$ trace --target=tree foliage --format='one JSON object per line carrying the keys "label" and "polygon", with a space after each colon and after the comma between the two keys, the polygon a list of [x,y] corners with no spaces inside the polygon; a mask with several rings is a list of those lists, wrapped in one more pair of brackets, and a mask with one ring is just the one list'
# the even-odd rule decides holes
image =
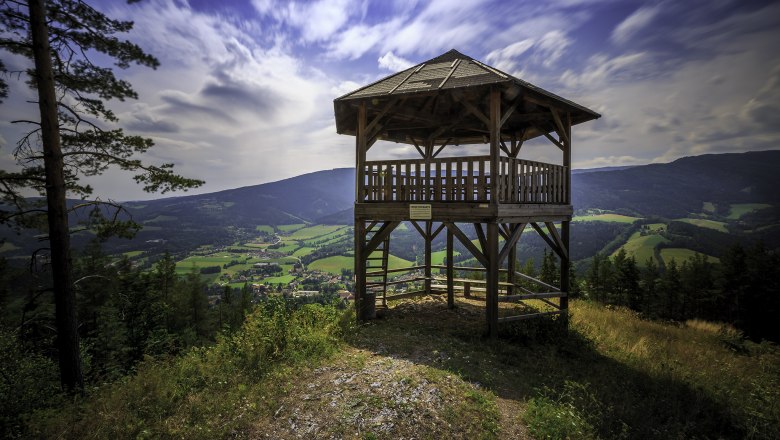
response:
{"label": "tree foliage", "polygon": [[[155,165],[143,163],[138,157],[155,145],[151,139],[128,134],[118,125],[118,118],[105,102],[112,100],[123,101],[139,97],[129,82],[116,76],[114,69],[128,69],[132,64],[154,68],[160,64],[156,58],[146,53],[138,45],[117,36],[132,29],[133,22],[111,19],[82,0],[50,0],[47,5],[47,18],[53,73],[57,97],[59,130],[64,163],[63,174],[70,197],[87,198],[93,193],[93,188],[81,182],[82,177],[100,175],[112,167],[133,172],[135,181],[142,185],[145,191],[162,193],[199,186],[203,181],[183,177],[174,173],[172,163]],[[22,196],[32,191],[46,196],[40,121],[21,117],[13,123],[29,125],[30,129],[16,144],[14,153],[19,169],[0,171],[0,196],[4,206],[0,210],[0,222],[28,226],[38,224],[45,213],[39,202]],[[0,24],[3,30],[0,47],[5,53],[33,59],[33,51],[27,2],[7,0],[0,3]],[[7,64],[0,64],[0,72],[6,73],[0,79],[0,97],[7,97],[8,85],[4,78],[24,78],[26,85],[35,90],[37,73],[31,63],[21,72],[7,72]],[[109,57],[113,62],[113,67],[105,67],[99,63]]]}
{"label": "tree foliage", "polygon": [[[134,180],[143,185],[144,190],[164,192],[198,186],[202,181],[182,177],[172,172],[173,164],[148,165],[137,157],[154,145],[150,139],[125,134],[116,116],[106,105],[105,101],[135,99],[137,95],[130,83],[116,76],[112,68],[125,69],[134,64],[154,68],[160,63],[136,45],[117,36],[132,29],[132,22],[111,19],[81,0],[6,0],[0,3],[0,49],[18,59],[26,59],[26,64],[18,74],[37,95],[38,118],[22,116],[14,121],[31,127],[17,142],[14,152],[18,168],[0,172],[0,224],[13,224],[19,227],[39,226],[48,232],[52,290],[55,303],[58,353],[62,386],[71,390],[84,388],[76,311],[75,283],[72,277],[68,196],[86,199],[94,190],[80,178],[98,175],[113,167],[135,173]],[[111,234],[130,235],[139,227],[131,221],[120,221],[121,205],[112,205],[117,209],[113,216],[105,217],[98,201],[76,204],[76,208],[92,207],[88,217],[90,225],[102,239]],[[7,84],[4,79],[0,84],[0,97],[7,97]],[[45,197],[45,201],[25,197],[31,191]],[[96,60],[113,60],[113,67],[105,67]],[[1,63],[0,70],[7,74],[6,63]]]}

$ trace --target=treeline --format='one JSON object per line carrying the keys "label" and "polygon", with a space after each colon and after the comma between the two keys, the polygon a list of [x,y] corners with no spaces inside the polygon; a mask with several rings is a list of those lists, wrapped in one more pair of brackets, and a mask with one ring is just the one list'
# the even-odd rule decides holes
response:
{"label": "treeline", "polygon": [[[173,258],[167,253],[148,272],[135,267],[126,259],[117,261],[104,255],[98,245],[91,245],[74,262],[74,276],[77,295],[77,311],[84,364],[84,372],[87,382],[94,383],[117,378],[129,372],[137,362],[147,356],[176,354],[187,348],[212,342],[219,331],[229,331],[239,328],[252,304],[252,295],[248,286],[238,290],[226,287],[219,298],[214,298],[210,306],[205,283],[195,271],[183,277],[177,275]],[[5,266],[1,278],[7,282],[0,303],[3,311],[0,317],[0,327],[16,336],[20,345],[28,352],[47,353],[56,359],[53,306],[50,289],[36,284],[47,278],[46,271],[31,274],[27,269],[15,273],[15,269]]]}
{"label": "treeline", "polygon": [[651,319],[683,321],[694,318],[731,323],[752,339],[780,341],[780,328],[775,322],[780,311],[780,257],[759,243],[747,248],[735,243],[723,253],[719,264],[711,262],[703,254],[696,254],[679,264],[673,259],[662,267],[652,258],[648,259],[642,267],[622,250],[611,258],[600,253],[594,256],[581,284],[583,295],[598,302],[630,308]]}

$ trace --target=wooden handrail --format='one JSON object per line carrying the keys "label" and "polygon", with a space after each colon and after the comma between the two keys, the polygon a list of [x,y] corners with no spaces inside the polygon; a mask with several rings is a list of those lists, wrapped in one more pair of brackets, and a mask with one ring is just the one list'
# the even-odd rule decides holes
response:
{"label": "wooden handrail", "polygon": [[500,158],[498,180],[495,195],[491,194],[490,156],[470,156],[423,159],[377,160],[366,162],[361,172],[364,185],[363,202],[414,202],[447,201],[484,202],[496,197],[503,203],[565,204],[568,199],[566,192],[569,170],[563,166],[528,160],[505,157]]}

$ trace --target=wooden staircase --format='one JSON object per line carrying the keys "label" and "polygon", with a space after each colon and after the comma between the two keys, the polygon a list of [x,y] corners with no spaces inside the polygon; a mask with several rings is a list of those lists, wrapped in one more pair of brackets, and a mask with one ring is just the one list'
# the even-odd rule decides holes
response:
{"label": "wooden staircase", "polygon": [[[366,258],[366,291],[374,294],[378,304],[385,308],[387,304],[386,300],[389,252],[389,236]],[[371,237],[367,237],[367,241],[370,241]]]}

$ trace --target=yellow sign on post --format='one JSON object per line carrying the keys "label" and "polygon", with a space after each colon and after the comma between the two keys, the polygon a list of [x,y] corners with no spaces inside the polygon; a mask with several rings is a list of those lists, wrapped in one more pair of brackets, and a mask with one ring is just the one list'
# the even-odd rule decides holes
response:
{"label": "yellow sign on post", "polygon": [[409,214],[410,220],[432,220],[432,212],[430,204],[409,204]]}

